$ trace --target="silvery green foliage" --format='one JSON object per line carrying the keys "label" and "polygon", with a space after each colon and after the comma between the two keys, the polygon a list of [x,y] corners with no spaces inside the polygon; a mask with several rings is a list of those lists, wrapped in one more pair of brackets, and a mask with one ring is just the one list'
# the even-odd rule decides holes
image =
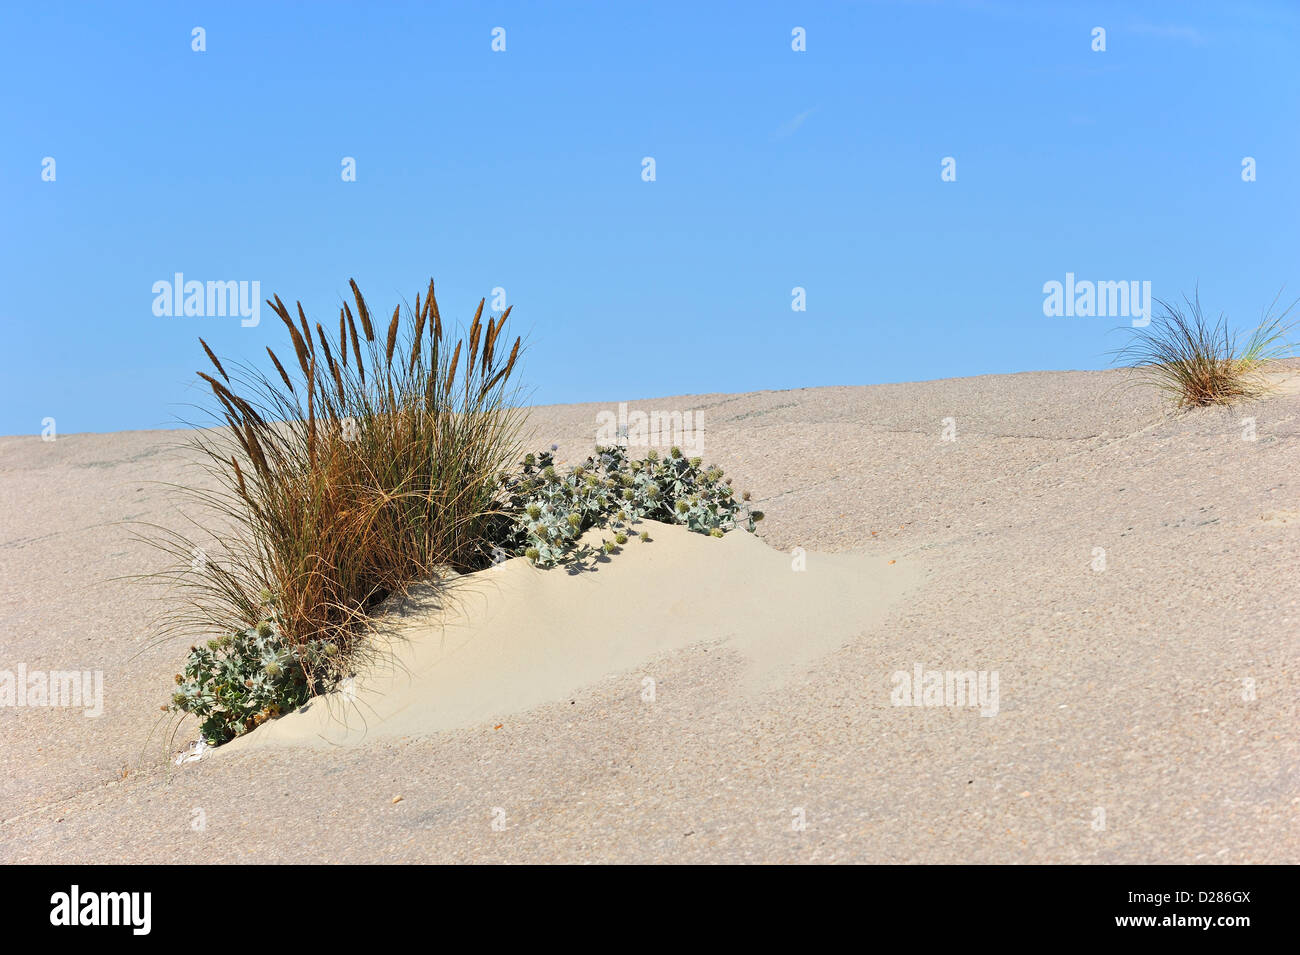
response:
{"label": "silvery green foliage", "polygon": [[[616,551],[639,521],[646,519],[683,525],[696,532],[718,536],[741,525],[752,533],[763,512],[751,511],[745,499],[738,498],[719,467],[704,467],[700,458],[686,458],[677,447],[662,458],[653,450],[642,460],[630,460],[624,448],[604,446],[580,465],[560,470],[549,452],[526,456],[518,474],[508,477],[502,486],[507,498],[504,510],[514,519],[504,532],[506,550],[545,567]],[[614,539],[603,541],[600,549],[578,543],[583,533],[592,528],[608,528]]]}
{"label": "silvery green foliage", "polygon": [[304,703],[313,692],[309,672],[319,680],[331,671],[338,648],[324,641],[314,640],[299,649],[283,638],[274,598],[267,597],[267,615],[255,626],[208,641],[206,645],[191,647],[182,675],[178,673],[170,710],[195,714],[201,720],[200,733],[210,746],[220,744]]}

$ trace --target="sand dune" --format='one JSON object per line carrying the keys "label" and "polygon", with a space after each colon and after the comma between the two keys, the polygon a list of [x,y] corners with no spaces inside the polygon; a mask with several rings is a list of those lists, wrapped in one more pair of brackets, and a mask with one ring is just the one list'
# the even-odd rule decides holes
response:
{"label": "sand dune", "polygon": [[[799,554],[799,571],[794,559],[744,532],[717,539],[653,521],[638,524],[652,535],[649,543],[633,538],[619,552],[579,573],[536,569],[523,557],[419,591],[387,628],[375,659],[348,685],[215,751],[222,754],[268,745],[336,745],[385,736],[414,736],[479,724],[494,724],[535,706],[568,700],[572,694],[603,679],[626,675],[626,683],[646,697],[654,694],[653,678],[633,668],[675,650],[704,645],[741,654],[747,666],[738,688],[751,692],[778,686],[820,656],[852,641],[864,629],[876,626],[918,577],[915,568],[861,555]],[[602,532],[590,531],[584,539],[598,545]]]}
{"label": "sand dune", "polygon": [[[177,768],[168,762],[194,725],[167,739],[159,710],[186,646],[147,646],[148,602],[139,587],[116,577],[151,570],[157,558],[129,540],[120,520],[182,521],[153,482],[185,478],[167,432],[0,438],[0,668],[101,670],[103,715],[50,706],[0,710],[0,859],[7,861],[471,861],[1300,862],[1300,664],[1300,395],[1177,416],[1119,372],[1051,372],[877,386],[658,399],[645,405],[704,411],[707,450],[766,511],[759,538],[689,539],[666,530],[642,550],[635,541],[594,574],[545,576],[515,563],[464,582],[459,604],[411,607],[394,629],[395,666],[363,679],[348,727],[323,721],[324,705],[268,725],[225,753]],[[997,673],[1001,705],[991,719],[971,707],[897,705],[897,674],[922,670]],[[535,441],[571,459],[589,452],[599,404],[534,409]],[[809,551],[807,572],[789,570],[793,547]]]}

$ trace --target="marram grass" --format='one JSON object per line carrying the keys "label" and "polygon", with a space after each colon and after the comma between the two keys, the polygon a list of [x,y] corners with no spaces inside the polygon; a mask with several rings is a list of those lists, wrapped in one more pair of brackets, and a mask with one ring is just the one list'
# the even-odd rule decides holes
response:
{"label": "marram grass", "polygon": [[1197,291],[1190,300],[1184,297],[1185,308],[1157,299],[1158,311],[1147,326],[1133,329],[1132,341],[1115,355],[1118,362],[1137,371],[1142,380],[1169,394],[1179,407],[1199,407],[1257,400],[1270,395],[1277,386],[1268,374],[1280,360],[1293,356],[1293,348],[1287,338],[1294,324],[1286,321],[1296,302],[1274,315],[1278,298],[1266,310],[1260,323],[1244,342],[1229,328],[1225,315],[1212,322],[1204,316]]}
{"label": "marram grass", "polygon": [[380,331],[356,282],[350,282],[354,302],[342,304],[336,336],[308,320],[300,303],[293,312],[277,297],[268,302],[285,327],[288,349],[268,350],[274,373],[220,359],[201,341],[211,368],[198,373],[211,395],[211,413],[221,427],[196,431],[190,443],[213,489],[182,488],[196,527],[221,543],[207,553],[188,536],[154,526],[145,538],[174,558],[174,567],[154,577],[178,587],[183,600],[161,620],[160,636],[227,635],[265,625],[272,604],[277,633],[298,660],[312,658],[306,648],[329,646],[329,658],[342,666],[364,641],[359,639],[376,604],[444,565],[467,571],[488,563],[488,533],[501,473],[517,459],[520,416],[511,381],[522,348],[519,337],[508,350],[498,345],[510,311],[482,323],[482,300],[467,334],[453,343],[447,338],[431,281],[412,309],[397,308]]}

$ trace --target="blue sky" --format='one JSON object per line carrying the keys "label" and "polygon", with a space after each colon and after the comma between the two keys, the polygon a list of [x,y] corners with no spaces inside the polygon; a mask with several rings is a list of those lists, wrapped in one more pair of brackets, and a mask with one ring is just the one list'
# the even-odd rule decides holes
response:
{"label": "blue sky", "polygon": [[[161,279],[253,281],[329,321],[353,276],[380,312],[436,279],[443,316],[469,319],[478,300],[501,286],[530,345],[523,373],[535,402],[616,401],[668,395],[886,382],[1032,370],[1106,367],[1127,319],[1043,316],[1043,283],[1065,278],[1150,281],[1156,297],[1174,297],[1198,284],[1206,307],[1248,326],[1281,288],[1300,296],[1299,6],[1289,3],[489,3],[223,4],[37,4],[8,7],[1,32],[0,315],[0,434],[36,433],[53,416],[60,433],[174,426],[195,399],[201,333],[220,355],[256,361],[284,332],[267,308],[255,328],[230,317],[156,317],[152,286]],[[940,181],[943,157],[956,159],[956,182]],[[806,288],[807,311],[791,311],[793,287]],[[356,182],[342,181],[342,157],[356,159]],[[491,50],[493,27],[505,28],[506,52]],[[807,51],[791,50],[793,28],[805,28]],[[1242,182],[1245,156],[1256,159],[1257,181]],[[206,51],[191,50],[193,27],[205,29]],[[644,156],[655,157],[655,182],[642,180]],[[1092,50],[1096,26],[1106,28],[1106,51]],[[55,181],[42,180],[43,159],[55,159]]]}

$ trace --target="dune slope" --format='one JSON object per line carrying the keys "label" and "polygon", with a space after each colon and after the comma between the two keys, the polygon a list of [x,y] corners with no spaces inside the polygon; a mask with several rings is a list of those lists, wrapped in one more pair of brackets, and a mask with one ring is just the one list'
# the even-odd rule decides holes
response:
{"label": "dune slope", "polygon": [[[635,669],[640,665],[686,647],[708,647],[741,655],[747,667],[737,688],[740,693],[778,686],[811,662],[876,626],[918,577],[912,565],[890,564],[878,556],[802,554],[798,561],[742,531],[719,539],[647,520],[637,527],[652,534],[648,543],[633,537],[618,553],[571,574],[560,568],[538,570],[522,557],[418,592],[384,630],[377,653],[348,685],[217,750],[222,755],[268,745],[330,746],[387,736],[417,736],[478,724],[494,724],[539,705],[568,701],[574,693],[601,680],[626,675],[627,686],[649,700],[655,693],[654,678]],[[598,545],[603,533],[593,529],[585,538]]]}
{"label": "dune slope", "polygon": [[[415,703],[360,739],[326,740],[305,713],[299,741],[269,739],[177,768],[165,761],[192,728],[167,745],[157,712],[186,647],[143,645],[148,605],[138,588],[114,577],[151,570],[151,559],[114,521],[180,521],[152,481],[184,478],[165,433],[0,438],[0,666],[91,668],[104,674],[103,715],[43,707],[0,710],[0,859],[7,861],[299,861],[1300,862],[1300,394],[1248,406],[1174,414],[1120,372],[1049,372],[875,386],[653,399],[636,407],[702,411],[707,429],[705,456],[723,466],[768,514],[757,539],[694,540],[729,558],[680,585],[692,604],[676,608],[658,560],[677,553],[667,535],[639,552],[634,544],[597,572],[538,589],[614,595],[637,606],[550,602],[516,569],[494,570],[527,628],[504,626],[480,644],[425,639],[408,686],[393,669],[386,699],[440,678],[450,708]],[[896,678],[921,669],[998,674],[1000,702],[995,717],[968,706],[895,706]],[[600,405],[535,408],[535,442],[572,459],[589,452]],[[766,555],[753,611],[709,598],[709,581],[743,570],[754,554]],[[910,590],[859,606],[848,630],[823,631],[821,622],[861,596],[830,579],[841,572],[887,588],[906,577]],[[516,665],[508,698],[475,681],[479,666]],[[554,671],[531,635],[568,643],[578,667]],[[638,632],[637,622],[666,615],[691,633]],[[784,634],[776,648],[745,644],[744,633]],[[809,551],[807,572],[788,571],[793,547]],[[808,588],[797,600],[782,599],[782,586]],[[796,604],[798,617],[765,619]],[[540,600],[539,623],[521,609]],[[584,620],[569,632],[555,618]]]}

